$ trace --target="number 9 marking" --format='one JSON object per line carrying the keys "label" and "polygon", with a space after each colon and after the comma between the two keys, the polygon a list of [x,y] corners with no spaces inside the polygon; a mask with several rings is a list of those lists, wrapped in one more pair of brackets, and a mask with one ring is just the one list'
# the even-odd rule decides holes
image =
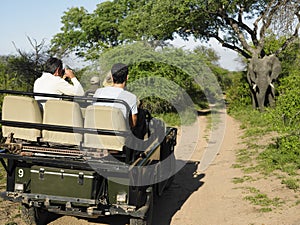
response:
{"label": "number 9 marking", "polygon": [[24,175],[24,170],[23,169],[19,169],[18,172],[18,177],[22,178]]}

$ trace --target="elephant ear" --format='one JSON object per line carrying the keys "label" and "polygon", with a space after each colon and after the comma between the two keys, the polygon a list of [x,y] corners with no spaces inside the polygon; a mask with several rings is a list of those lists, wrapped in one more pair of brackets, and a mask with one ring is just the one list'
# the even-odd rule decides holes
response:
{"label": "elephant ear", "polygon": [[270,56],[270,60],[269,62],[271,63],[272,73],[270,77],[271,79],[271,81],[276,80],[279,75],[280,74],[282,69],[280,60],[279,60],[277,56],[273,55]]}
{"label": "elephant ear", "polygon": [[254,70],[255,59],[253,58],[251,59],[250,59],[248,64],[247,71],[247,79],[249,84],[254,83],[256,79],[255,73]]}

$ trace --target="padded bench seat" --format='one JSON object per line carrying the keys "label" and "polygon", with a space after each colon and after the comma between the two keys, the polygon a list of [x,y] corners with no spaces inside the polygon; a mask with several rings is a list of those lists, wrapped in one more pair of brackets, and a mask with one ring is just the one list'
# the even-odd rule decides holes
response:
{"label": "padded bench seat", "polygon": [[[43,118],[43,124],[48,124],[75,127],[83,128],[83,118],[81,110],[79,104],[75,102],[70,101],[58,100],[54,100],[50,99],[45,104]],[[56,143],[61,144],[75,145],[79,146],[82,141],[82,134],[56,131],[52,131],[45,129],[42,132],[42,140],[46,142]]]}
{"label": "padded bench seat", "polygon": [[[42,123],[42,114],[39,106],[37,102],[34,98],[25,96],[20,96],[8,95],[4,97],[2,108],[2,120],[14,121],[23,122],[38,123]],[[31,141],[37,141],[41,136],[41,130],[32,128],[22,128],[7,126],[2,126],[3,137],[8,137],[9,133],[14,133],[14,138],[16,138]]]}
{"label": "padded bench seat", "polygon": [[[87,128],[92,128],[109,130],[118,131],[128,131],[128,124],[125,119],[121,110],[120,109],[108,106],[91,105],[86,108],[85,114],[84,127]],[[121,136],[110,135],[96,134],[92,134],[86,133],[84,136],[84,147],[115,150],[122,151],[125,144],[126,138]]]}
{"label": "padded bench seat", "polygon": [[[82,111],[79,104],[75,102],[62,100],[51,99],[46,101],[42,115],[38,102],[33,97],[9,95],[4,97],[2,109],[2,119],[10,121],[36,123],[71,127],[78,128],[89,128],[113,131],[129,131],[129,125],[120,109],[108,106],[92,105],[88,106],[85,110],[85,118],[83,118]],[[9,126],[2,126],[3,136],[7,138],[10,133],[14,133],[14,138],[16,138],[28,141],[38,142],[38,141],[62,145],[70,145],[81,146],[89,148],[113,150],[122,152],[126,141],[126,137],[111,135],[87,133],[83,135],[79,133],[78,134],[74,128],[74,133],[59,131],[54,131],[50,129],[21,128]]]}

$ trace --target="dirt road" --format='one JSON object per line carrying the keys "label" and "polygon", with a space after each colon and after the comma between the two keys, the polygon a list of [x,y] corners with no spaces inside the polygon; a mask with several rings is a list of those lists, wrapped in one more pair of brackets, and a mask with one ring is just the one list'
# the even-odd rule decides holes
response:
{"label": "dirt road", "polygon": [[[232,166],[235,162],[237,149],[246,148],[243,146],[241,137],[242,133],[237,122],[229,116],[224,113],[226,121],[224,136],[221,140],[221,143],[219,151],[213,162],[205,170],[201,170],[200,162],[211,141],[207,136],[206,123],[206,117],[202,115],[199,116],[200,131],[199,139],[196,145],[195,151],[190,159],[180,171],[176,175],[171,187],[161,196],[154,200],[154,225],[264,225],[300,225],[300,204],[296,205],[293,203],[289,204],[289,199],[293,198],[298,198],[298,194],[283,187],[277,179],[259,179],[249,182],[251,183],[236,184],[232,182],[234,178],[243,177],[244,175],[242,171]],[[246,192],[244,186],[253,186],[265,191],[266,195],[279,196],[288,202],[278,209],[268,212],[259,212],[256,206],[243,199],[247,193]],[[127,217],[114,217],[102,218],[95,220],[88,220],[74,217],[64,216],[50,223],[50,225],[101,225],[105,224],[116,225],[123,225],[127,223]],[[17,225],[23,225],[16,217]],[[0,224],[3,221],[1,217]]]}

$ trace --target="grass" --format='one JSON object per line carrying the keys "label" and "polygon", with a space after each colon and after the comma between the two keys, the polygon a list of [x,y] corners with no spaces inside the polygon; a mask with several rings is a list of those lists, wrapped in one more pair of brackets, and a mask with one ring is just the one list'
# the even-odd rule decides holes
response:
{"label": "grass", "polygon": [[188,109],[183,112],[179,113],[173,113],[155,114],[151,116],[162,119],[168,126],[171,126],[178,127],[182,125],[190,125],[194,123],[197,119],[196,111],[192,109],[190,110],[189,111]]}
{"label": "grass", "polygon": [[244,149],[240,149],[237,153],[237,161],[234,167],[236,168],[240,168],[246,173],[259,172],[265,175],[272,175],[278,170],[286,174],[282,179],[282,184],[293,190],[298,190],[300,187],[299,177],[300,161],[300,142],[299,136],[297,136],[278,134],[272,139],[270,139],[266,142],[263,141],[264,136],[275,132],[271,118],[272,118],[268,110],[262,113],[256,110],[253,110],[249,107],[233,112],[231,112],[232,116],[239,120],[244,133],[243,137],[244,143],[247,147]]}
{"label": "grass", "polygon": [[284,179],[282,180],[282,184],[285,184],[287,188],[294,190],[300,189],[299,188],[299,179],[296,179],[291,177],[291,178]]}
{"label": "grass", "polygon": [[6,185],[6,172],[2,165],[0,165],[0,187],[3,187],[1,186]]}
{"label": "grass", "polygon": [[240,184],[249,181],[247,182],[251,181],[254,181],[254,178],[252,176],[248,176],[246,175],[242,177],[237,177],[233,178],[232,182],[236,184]]}
{"label": "grass", "polygon": [[269,198],[266,194],[262,193],[257,189],[253,187],[248,187],[247,186],[246,191],[250,194],[243,198],[248,201],[252,204],[260,207],[258,210],[261,212],[269,212],[273,210],[273,209],[281,206],[284,202],[284,201],[277,197],[273,198],[274,199]]}
{"label": "grass", "polygon": [[[246,107],[245,109],[230,113],[233,117],[241,122],[240,128],[243,130],[243,143],[246,147],[241,149],[236,152],[236,161],[231,167],[238,168],[244,172],[243,176],[232,179],[233,183],[242,185],[247,191],[245,194],[244,199],[257,207],[260,212],[267,213],[288,203],[290,207],[296,206],[300,204],[300,199],[291,197],[285,203],[280,197],[271,198],[266,194],[253,187],[244,187],[250,184],[255,185],[254,181],[259,181],[259,179],[273,180],[275,179],[280,181],[283,188],[286,188],[286,193],[290,193],[288,190],[298,193],[300,189],[300,142],[299,136],[287,135],[283,133],[278,133],[274,126],[268,111],[261,113]],[[278,193],[279,197],[282,193]]]}

